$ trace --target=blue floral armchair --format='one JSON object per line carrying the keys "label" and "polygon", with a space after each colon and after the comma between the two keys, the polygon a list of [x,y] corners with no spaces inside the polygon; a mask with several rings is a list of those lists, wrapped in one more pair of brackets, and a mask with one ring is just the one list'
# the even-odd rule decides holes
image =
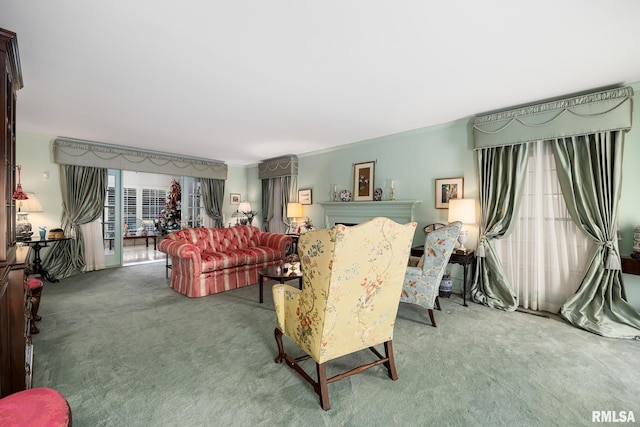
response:
{"label": "blue floral armchair", "polygon": [[[330,408],[327,384],[381,364],[385,366],[391,379],[396,381],[397,375],[393,357],[392,344],[393,332],[404,274],[416,226],[415,222],[402,225],[386,218],[375,218],[350,228],[340,224],[330,229],[314,230],[303,233],[300,237],[298,247],[303,273],[303,286],[301,290],[288,285],[275,285],[272,290],[277,320],[275,335],[278,351],[275,363],[284,361],[310,383],[320,398],[320,404],[325,411]],[[377,356],[374,361],[330,378],[326,377],[326,363],[336,358],[368,348]],[[294,358],[285,353],[282,340],[283,334],[307,354],[299,358]],[[296,362],[311,357],[316,361],[317,382],[313,380]],[[384,356],[373,347],[384,344]]]}
{"label": "blue floral armchair", "polygon": [[461,222],[456,221],[428,233],[425,240],[424,254],[417,266],[408,266],[406,270],[400,302],[409,303],[419,305],[427,309],[432,325],[436,326],[433,309],[437,305],[439,309],[438,292],[439,286],[462,226]]}

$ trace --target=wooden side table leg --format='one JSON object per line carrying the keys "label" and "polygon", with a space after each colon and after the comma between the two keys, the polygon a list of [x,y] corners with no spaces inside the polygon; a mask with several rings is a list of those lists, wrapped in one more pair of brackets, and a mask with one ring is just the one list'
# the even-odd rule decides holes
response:
{"label": "wooden side table leg", "polygon": [[463,306],[466,307],[468,306],[466,302],[467,287],[468,271],[468,263],[465,263],[464,267],[463,282]]}
{"label": "wooden side table leg", "polygon": [[264,276],[260,275],[259,278],[259,303],[263,303],[263,290]]}

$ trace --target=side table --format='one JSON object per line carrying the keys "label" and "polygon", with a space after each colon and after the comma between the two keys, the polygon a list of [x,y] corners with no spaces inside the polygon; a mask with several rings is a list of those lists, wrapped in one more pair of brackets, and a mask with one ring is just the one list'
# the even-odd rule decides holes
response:
{"label": "side table", "polygon": [[299,281],[299,289],[302,289],[302,280],[303,276],[301,272],[300,273],[296,273],[289,271],[285,272],[283,268],[279,266],[271,266],[266,268],[259,270],[259,302],[263,304],[263,286],[265,277],[269,279],[278,280],[282,284],[289,280],[298,279]]}
{"label": "side table", "polygon": [[34,251],[33,274],[39,274],[43,278],[51,282],[57,282],[60,281],[50,274],[47,270],[42,267],[42,260],[40,254],[41,248],[49,246],[49,243],[54,243],[65,242],[71,240],[71,237],[63,237],[61,238],[51,238],[28,240],[22,241],[23,244],[32,247]]}
{"label": "side table", "polygon": [[636,259],[628,256],[621,256],[622,268],[622,272],[629,274],[640,275],[640,259]]}
{"label": "side table", "polygon": [[[464,252],[457,252],[455,249],[449,260],[449,264],[458,264],[463,266],[463,306],[467,307],[468,305],[466,302],[467,289],[468,275],[469,265],[473,265],[475,258],[475,251],[471,250]],[[411,248],[411,256],[422,256],[424,253],[424,246],[420,246]]]}

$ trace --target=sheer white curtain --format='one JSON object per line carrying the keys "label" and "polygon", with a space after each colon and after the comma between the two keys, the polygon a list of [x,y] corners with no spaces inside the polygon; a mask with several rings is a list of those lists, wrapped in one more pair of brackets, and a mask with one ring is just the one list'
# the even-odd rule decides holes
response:
{"label": "sheer white curtain", "polygon": [[85,263],[84,271],[91,271],[105,269],[106,265],[104,249],[104,243],[102,231],[102,226],[101,217],[99,219],[90,223],[80,225],[84,239]]}
{"label": "sheer white curtain", "polygon": [[566,300],[578,289],[593,244],[587,236],[578,229],[569,216],[560,188],[551,146],[539,140],[531,148],[529,158],[525,188],[513,230],[503,239],[496,239],[495,244],[507,276],[513,286],[521,307],[528,309],[557,313]]}

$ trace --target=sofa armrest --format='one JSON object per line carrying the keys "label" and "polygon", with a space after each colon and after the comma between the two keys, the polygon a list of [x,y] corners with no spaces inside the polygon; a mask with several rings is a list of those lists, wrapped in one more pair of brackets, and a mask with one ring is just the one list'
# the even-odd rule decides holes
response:
{"label": "sofa armrest", "polygon": [[158,244],[158,250],[165,253],[172,258],[172,264],[186,263],[188,264],[195,277],[199,276],[201,272],[201,254],[199,249],[193,244],[187,243],[183,240],[175,240],[164,238]]}
{"label": "sofa armrest", "polygon": [[291,245],[292,241],[291,237],[283,234],[278,233],[266,232],[260,233],[259,243],[261,246],[265,246],[273,248],[277,250],[282,253],[282,258],[284,259],[286,252],[287,247]]}

